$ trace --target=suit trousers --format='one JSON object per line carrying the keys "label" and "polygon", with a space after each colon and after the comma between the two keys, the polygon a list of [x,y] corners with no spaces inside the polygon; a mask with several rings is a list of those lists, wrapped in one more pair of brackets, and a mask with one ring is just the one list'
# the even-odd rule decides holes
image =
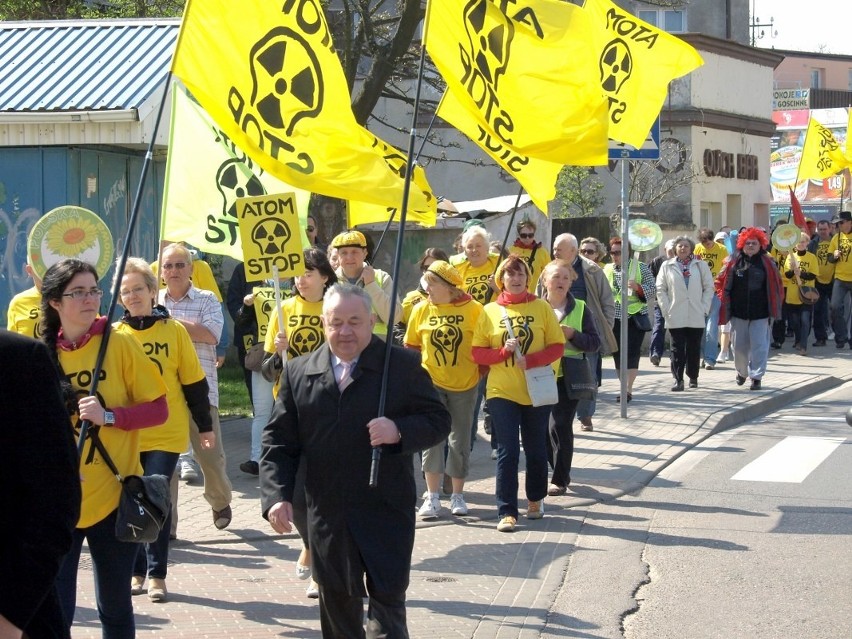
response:
{"label": "suit trousers", "polygon": [[683,327],[685,328],[670,328],[671,340],[671,371],[676,381],[684,381],[684,371],[690,380],[697,380],[699,373],[701,354],[702,336],[704,332],[704,328]]}
{"label": "suit trousers", "polygon": [[376,593],[368,575],[367,581],[368,601],[368,616],[366,630],[364,626],[363,599],[360,594],[351,594],[347,592],[330,590],[319,584],[319,596],[321,629],[323,638],[346,639],[378,639],[382,638],[393,639],[407,639],[409,635],[407,627],[405,600],[405,593]]}

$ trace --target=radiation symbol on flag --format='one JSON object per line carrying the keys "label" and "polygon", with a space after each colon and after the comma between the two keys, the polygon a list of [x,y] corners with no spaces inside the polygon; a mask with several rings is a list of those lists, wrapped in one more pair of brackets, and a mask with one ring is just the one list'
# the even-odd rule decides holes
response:
{"label": "radiation symbol on flag", "polygon": [[236,202],[237,198],[258,196],[267,194],[265,188],[261,182],[248,168],[242,161],[235,159],[228,159],[218,169],[216,177],[217,187],[223,199],[223,215],[237,218]]}
{"label": "radiation symbol on flag", "polygon": [[287,224],[280,220],[272,218],[265,218],[256,224],[251,232],[251,236],[252,240],[258,248],[262,255],[276,255],[284,253],[284,248],[291,236],[291,232]]}
{"label": "radiation symbol on flag", "polygon": [[469,54],[475,66],[485,81],[492,89],[496,90],[499,76],[506,72],[510,55],[510,44],[513,33],[513,27],[510,20],[495,24],[487,19],[489,0],[472,0],[464,8],[464,22],[470,44]]}
{"label": "radiation symbol on flag", "polygon": [[283,131],[286,136],[290,136],[299,120],[306,117],[316,117],[322,109],[324,91],[320,64],[309,43],[298,33],[286,27],[280,27],[272,30],[253,46],[251,53],[251,73],[253,83],[251,101],[264,123],[274,129]]}
{"label": "radiation symbol on flag", "polygon": [[616,94],[630,77],[633,69],[632,55],[627,44],[622,39],[615,39],[606,45],[602,53],[599,64],[602,87],[606,92]]}

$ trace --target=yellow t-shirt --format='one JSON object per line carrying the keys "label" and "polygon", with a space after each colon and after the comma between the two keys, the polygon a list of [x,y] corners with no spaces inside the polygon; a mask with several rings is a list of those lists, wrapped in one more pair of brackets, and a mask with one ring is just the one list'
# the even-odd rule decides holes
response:
{"label": "yellow t-shirt", "polygon": [[699,243],[695,246],[694,254],[699,258],[704,260],[708,265],[714,279],[718,276],[724,261],[728,257],[729,253],[724,245],[714,242],[714,246],[709,249],[705,248],[703,244]]}
{"label": "yellow t-shirt", "polygon": [[[545,300],[536,299],[530,302],[503,307],[495,303],[487,304],[477,323],[474,333],[472,346],[476,347],[501,348],[508,337],[503,321],[504,307],[510,319],[514,333],[520,343],[520,349],[524,354],[537,352],[552,344],[564,344],[565,338],[552,308]],[[490,367],[486,392],[488,398],[502,398],[524,405],[531,405],[523,371],[515,366],[515,359],[514,355],[505,361]]]}
{"label": "yellow t-shirt", "polygon": [[455,265],[462,279],[462,289],[473,297],[477,301],[482,304],[486,304],[486,299],[489,289],[488,281],[489,277],[493,275],[499,262],[499,256],[490,253],[487,260],[483,265],[474,268],[467,259]]}
{"label": "yellow t-shirt", "polygon": [[[168,392],[156,366],[148,359],[137,339],[115,331],[110,338],[102,368],[97,394],[105,408],[126,407],[155,400]],[[120,484],[96,449],[90,461],[91,440],[87,438],[81,461],[82,501],[80,519],[76,527],[86,528],[102,520],[117,508],[120,494]],[[125,431],[112,427],[100,427],[100,439],[122,476],[142,473],[139,443],[140,431]],[[58,354],[63,370],[80,398],[89,395],[93,372],[102,336],[94,336],[87,344],[75,351],[58,350]],[[70,420],[78,436],[81,423],[75,414]]]}
{"label": "yellow t-shirt", "polygon": [[406,325],[409,324],[412,313],[413,310],[427,299],[427,296],[418,288],[407,293],[402,302],[402,315],[401,322]]}
{"label": "yellow t-shirt", "polygon": [[542,245],[537,249],[533,260],[530,259],[532,255],[532,248],[524,248],[512,245],[509,249],[509,253],[519,255],[526,261],[532,272],[532,277],[528,285],[528,292],[534,293],[543,270],[550,260],[547,250]]}
{"label": "yellow t-shirt", "polygon": [[114,324],[116,332],[129,334],[138,340],[151,361],[157,366],[165,384],[169,415],[167,421],[161,425],[140,430],[140,451],[160,451],[183,453],[189,448],[189,412],[182,386],[199,382],[205,375],[190,337],[185,327],[174,319],[160,320],[145,330],[136,330],[121,321]]}
{"label": "yellow t-shirt", "polygon": [[852,253],[852,234],[846,234],[839,232],[832,238],[828,250],[831,255],[836,250],[840,249],[841,253],[840,259],[835,264],[835,278],[845,282],[852,281],[852,260],[850,260],[850,253]]}
{"label": "yellow t-shirt", "polygon": [[[797,284],[795,278],[787,278],[785,274],[788,270],[792,270],[792,263],[791,256],[788,254],[782,269],[782,273],[783,279],[790,281],[785,290],[785,303],[793,305],[801,305]],[[812,252],[807,252],[802,257],[796,253],[796,258],[799,264],[802,273],[816,273],[818,270],[818,258]],[[815,286],[815,280],[802,280],[802,284],[806,286]]]}
{"label": "yellow t-shirt", "polygon": [[39,331],[41,294],[35,286],[12,297],[7,313],[7,330],[30,337],[40,338],[40,329]]}
{"label": "yellow t-shirt", "polygon": [[[297,295],[282,302],[280,307],[288,343],[288,358],[293,358],[310,353],[318,349],[326,341],[321,321],[322,313],[322,301],[314,302],[309,302]],[[268,327],[265,334],[264,350],[269,353],[275,353],[274,340],[278,332],[278,309],[273,309],[271,313]]]}
{"label": "yellow t-shirt", "polygon": [[817,276],[817,282],[824,284],[831,284],[834,277],[835,269],[835,264],[828,261],[828,256],[832,254],[829,250],[831,239],[826,240],[820,240],[817,244],[815,254],[817,258],[819,266],[819,270]]}
{"label": "yellow t-shirt", "polygon": [[408,322],[404,342],[409,345],[420,347],[422,366],[430,375],[434,384],[439,387],[451,391],[466,391],[477,385],[479,380],[478,365],[472,361],[471,348],[474,329],[483,309],[482,305],[474,300],[468,300],[458,304],[446,304],[436,305],[428,302],[424,302],[415,307]]}
{"label": "yellow t-shirt", "polygon": [[[213,292],[220,303],[223,299],[214,275],[210,266],[204,261],[199,259],[193,260],[192,265],[193,269],[191,279],[192,284],[197,288]],[[158,273],[158,261],[151,263],[151,268],[156,277]],[[161,289],[165,287],[162,281],[158,281]]]}

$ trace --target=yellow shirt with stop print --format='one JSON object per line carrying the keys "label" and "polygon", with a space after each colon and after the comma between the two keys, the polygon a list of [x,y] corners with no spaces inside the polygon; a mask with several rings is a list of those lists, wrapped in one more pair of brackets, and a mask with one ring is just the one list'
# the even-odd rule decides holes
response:
{"label": "yellow shirt with stop print", "polygon": [[[789,253],[785,260],[782,270],[782,279],[789,283],[785,288],[785,302],[790,305],[800,305],[802,304],[799,294],[798,285],[795,278],[787,278],[786,272],[793,269],[792,261]],[[800,255],[796,251],[796,258],[802,273],[809,273],[816,274],[819,270],[817,256],[810,252]],[[815,286],[815,280],[803,280],[800,282],[805,286]]]}
{"label": "yellow shirt with stop print", "polygon": [[817,258],[819,267],[817,278],[817,282],[824,285],[831,284],[833,280],[835,271],[835,264],[827,260],[830,254],[829,249],[831,238],[826,240],[819,240],[816,246],[815,254]]}
{"label": "yellow shirt with stop print", "polygon": [[483,309],[482,305],[474,300],[470,299],[458,304],[451,303],[436,305],[425,300],[413,309],[405,334],[404,343],[420,347],[422,366],[430,375],[434,384],[442,389],[459,392],[468,390],[476,386],[479,380],[479,372],[478,365],[472,361],[471,352],[473,333]]}
{"label": "yellow shirt with stop print", "polygon": [[7,313],[7,330],[38,339],[41,335],[39,330],[41,294],[35,286],[12,297]]}
{"label": "yellow shirt with stop print", "polygon": [[[504,307],[494,303],[487,304],[479,318],[474,333],[472,346],[500,349],[508,337],[504,322],[503,309],[505,309],[523,354],[536,353],[553,344],[565,344],[565,338],[552,308],[545,300],[536,299],[529,302]],[[491,366],[489,371],[486,394],[487,398],[502,398],[524,405],[532,405],[527,389],[526,379],[523,371],[515,365],[514,355],[503,362]]]}
{"label": "yellow shirt with stop print", "polygon": [[[97,395],[104,408],[126,407],[152,401],[166,394],[166,387],[156,367],[146,355],[141,345],[135,338],[115,331],[110,337],[98,384]],[[80,519],[76,527],[87,528],[102,520],[118,507],[121,485],[98,452],[93,449],[91,440],[87,438],[81,461],[82,502]],[[99,436],[105,448],[122,476],[142,473],[139,443],[140,431],[126,431],[111,427],[99,427]],[[87,396],[91,389],[93,372],[102,336],[95,336],[82,347],[73,351],[57,351],[62,368],[80,398]],[[73,415],[72,424],[78,436],[81,424],[78,415]]]}
{"label": "yellow shirt with stop print", "polygon": [[482,304],[486,303],[489,289],[488,280],[494,273],[499,262],[499,256],[490,253],[487,260],[482,266],[475,267],[466,259],[454,265],[462,279],[462,285],[460,288],[472,296],[474,300]]}
{"label": "yellow shirt with stop print", "polygon": [[114,324],[116,332],[131,335],[140,342],[146,355],[158,368],[165,384],[169,413],[167,421],[161,425],[140,430],[140,452],[159,451],[182,453],[189,448],[189,421],[190,415],[182,387],[202,380],[205,375],[190,337],[185,327],[174,319],[159,320],[153,325],[143,330],[136,330],[121,321]]}
{"label": "yellow shirt with stop print", "polygon": [[699,242],[694,249],[694,254],[699,258],[705,261],[708,265],[714,279],[718,276],[724,261],[728,257],[729,253],[724,245],[714,242],[714,246],[709,249]]}
{"label": "yellow shirt with stop print", "polygon": [[[326,341],[321,321],[322,313],[322,301],[310,302],[298,295],[281,302],[280,313],[283,318],[285,333],[289,344],[287,354],[290,359],[313,352]],[[264,351],[271,353],[275,352],[275,336],[279,333],[278,314],[278,309],[273,309],[270,315],[269,324],[265,334]]]}

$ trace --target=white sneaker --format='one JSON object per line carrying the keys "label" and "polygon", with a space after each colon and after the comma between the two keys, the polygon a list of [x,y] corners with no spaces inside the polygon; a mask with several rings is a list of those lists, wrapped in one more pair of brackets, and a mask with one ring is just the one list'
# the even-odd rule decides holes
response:
{"label": "white sneaker", "polygon": [[456,493],[452,493],[450,501],[450,507],[452,515],[468,515],[468,508],[466,503],[462,494]]}
{"label": "white sneaker", "polygon": [[441,507],[439,495],[438,493],[430,493],[428,497],[424,501],[418,512],[420,517],[425,520],[430,520],[437,519]]}
{"label": "white sneaker", "polygon": [[179,463],[180,471],[180,479],[184,481],[192,481],[198,478],[198,473],[190,459],[181,459]]}

